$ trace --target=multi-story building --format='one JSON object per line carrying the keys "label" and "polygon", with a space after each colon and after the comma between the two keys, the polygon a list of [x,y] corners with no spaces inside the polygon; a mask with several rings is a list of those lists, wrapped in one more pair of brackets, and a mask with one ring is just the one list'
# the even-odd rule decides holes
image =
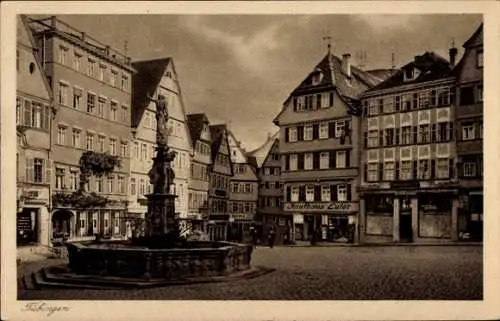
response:
{"label": "multi-story building", "polygon": [[291,229],[293,217],[290,213],[286,214],[283,211],[283,184],[281,180],[281,161],[279,147],[279,131],[273,135],[269,135],[265,143],[250,153],[256,160],[258,169],[259,187],[259,198],[256,219],[259,237],[263,240],[267,237],[270,227],[276,227],[276,242],[281,243],[291,239]]}
{"label": "multi-story building", "polygon": [[466,240],[473,240],[482,241],[483,219],[483,26],[482,24],[464,44],[465,52],[456,69],[457,79],[457,101],[456,118],[457,138],[458,170],[460,191],[461,197],[458,222],[459,238]]}
{"label": "multi-story building", "polygon": [[50,190],[52,164],[50,158],[50,129],[52,117],[52,91],[48,83],[41,65],[36,56],[37,47],[35,41],[27,24],[27,17],[19,16],[17,20],[17,48],[16,52],[17,86],[16,113],[17,137],[17,238],[18,244],[25,243],[39,243],[45,245],[50,243],[49,227],[50,217]]}
{"label": "multi-story building", "polygon": [[209,210],[208,205],[208,194],[210,183],[210,174],[209,169],[212,163],[211,154],[211,139],[209,125],[209,121],[205,114],[188,114],[187,117],[191,136],[192,144],[194,147],[194,154],[191,163],[191,168],[190,179],[188,185],[188,217],[191,221],[193,230],[207,231],[207,226]]}
{"label": "multi-story building", "polygon": [[226,125],[210,125],[211,150],[211,165],[209,169],[210,173],[209,204],[209,219],[207,231],[211,240],[226,240],[228,235],[229,219],[228,207],[230,192],[230,180],[233,175],[233,171],[231,162],[228,138],[228,131]]}
{"label": "multi-story building", "polygon": [[228,208],[230,224],[230,233],[229,238],[234,241],[241,241],[247,238],[250,225],[255,217],[257,207],[258,195],[258,184],[257,169],[246,154],[246,151],[241,147],[241,143],[235,137],[233,133],[229,130],[228,135],[228,141],[230,153],[230,157],[233,169],[233,175],[230,179],[230,199]]}
{"label": "multi-story building", "polygon": [[358,174],[359,143],[358,134],[359,94],[382,81],[379,78],[350,64],[350,54],[343,55],[341,59],[334,55],[329,52],[289,96],[274,123],[280,127],[279,147],[282,158],[282,178],[284,185],[284,212],[293,215],[294,235],[295,240],[309,240],[313,234],[321,229],[321,239],[326,240],[353,240],[358,211],[358,197],[356,189]]}
{"label": "multi-story building", "polygon": [[[363,109],[362,128],[364,149],[362,153],[362,175],[360,187],[360,218],[359,222],[361,242],[428,242],[444,241],[456,239],[457,213],[457,191],[456,154],[454,128],[455,106],[453,93],[455,81],[450,64],[447,60],[431,52],[426,52],[404,66],[390,78],[365,92],[362,97]],[[451,62],[455,60],[456,50],[450,50]]]}
{"label": "multi-story building", "polygon": [[172,164],[175,174],[174,184],[172,186],[172,192],[177,195],[175,202],[176,213],[181,220],[181,228],[184,230],[188,228],[188,182],[190,170],[192,148],[190,135],[180,87],[172,58],[161,58],[159,59],[132,62],[132,66],[137,70],[137,74],[133,76],[133,108],[132,127],[133,139],[132,146],[130,192],[129,199],[130,204],[129,209],[130,216],[144,215],[147,210],[145,195],[152,192],[152,186],[149,181],[148,173],[152,166],[154,157],[156,153],[156,104],[149,98],[158,99],[160,94],[166,99],[169,118],[167,126],[169,131],[168,144],[171,150],[178,152]]}
{"label": "multi-story building", "polygon": [[56,17],[39,20],[30,20],[29,24],[37,44],[38,49],[37,54],[49,81],[54,99],[54,117],[51,128],[52,158],[54,165],[51,171],[53,191],[63,193],[76,191],[79,187],[79,159],[85,151],[93,151],[102,155],[108,154],[120,157],[122,166],[106,177],[91,177],[86,190],[107,198],[110,202],[104,207],[88,210],[65,204],[53,204],[51,215],[53,237],[66,234],[71,240],[93,238],[95,234],[101,233],[110,236],[122,234],[126,228],[122,218],[127,209],[127,186],[129,171],[130,127],[131,111],[131,81],[134,70],[130,63],[130,58],[90,37],[84,32],[73,28]]}

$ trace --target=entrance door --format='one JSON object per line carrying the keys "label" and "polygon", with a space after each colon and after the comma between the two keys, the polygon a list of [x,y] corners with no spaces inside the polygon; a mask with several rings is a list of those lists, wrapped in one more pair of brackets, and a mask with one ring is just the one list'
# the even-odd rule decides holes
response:
{"label": "entrance door", "polygon": [[412,242],[412,219],[411,210],[409,211],[403,211],[403,209],[400,213],[400,241],[403,242]]}

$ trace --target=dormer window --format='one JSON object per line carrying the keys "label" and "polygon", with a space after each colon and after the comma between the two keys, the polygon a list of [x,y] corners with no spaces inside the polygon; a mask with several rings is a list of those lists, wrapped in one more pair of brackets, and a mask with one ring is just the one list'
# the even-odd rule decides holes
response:
{"label": "dormer window", "polygon": [[414,78],[414,68],[409,68],[405,69],[405,81],[413,80]]}
{"label": "dormer window", "polygon": [[318,71],[312,75],[312,77],[311,81],[313,86],[316,85],[320,84],[323,78],[323,76],[322,72]]}

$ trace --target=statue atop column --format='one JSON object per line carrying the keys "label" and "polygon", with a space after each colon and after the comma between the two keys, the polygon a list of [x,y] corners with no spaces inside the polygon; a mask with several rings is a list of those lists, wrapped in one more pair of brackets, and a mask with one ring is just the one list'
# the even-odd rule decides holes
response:
{"label": "statue atop column", "polygon": [[156,117],[157,123],[156,140],[157,146],[156,148],[157,154],[154,159],[153,166],[149,172],[150,182],[154,187],[153,193],[158,194],[170,194],[170,186],[171,186],[175,177],[174,171],[171,167],[171,163],[176,155],[176,151],[169,151],[168,142],[168,121],[169,117],[168,110],[168,105],[167,101],[163,95],[158,95],[158,99],[155,99],[148,95],[149,100],[154,102],[156,106]]}

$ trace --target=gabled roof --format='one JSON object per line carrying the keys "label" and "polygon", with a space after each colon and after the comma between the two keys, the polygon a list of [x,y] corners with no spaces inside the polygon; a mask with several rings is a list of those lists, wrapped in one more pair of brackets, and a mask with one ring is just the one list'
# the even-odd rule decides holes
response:
{"label": "gabled roof", "polygon": [[[226,141],[227,139],[227,132],[228,130],[226,124],[220,124],[218,125],[211,125],[209,126],[211,137],[211,156],[212,164],[215,164],[215,160],[216,156],[219,152],[222,141],[224,135],[222,134],[226,133]],[[230,162],[231,176],[233,173],[233,168],[230,155],[228,155],[229,161]],[[229,150],[229,145],[227,141],[226,142]]]}
{"label": "gabled roof", "polygon": [[157,87],[158,87],[168,65],[172,58],[166,57],[168,58],[162,58],[151,60],[140,61],[132,62],[132,67],[138,71],[132,78],[132,86],[133,90],[132,95],[132,127],[136,128],[139,124],[145,110],[150,102],[148,95],[153,95]]}
{"label": "gabled roof", "polygon": [[[405,65],[392,76],[383,82],[367,91],[367,92],[371,92],[405,85],[425,82],[434,80],[447,78],[453,75],[449,62],[444,58],[432,52],[427,52],[422,55],[415,57],[415,60]],[[411,68],[419,69],[420,73],[414,80],[408,81],[404,81],[405,70],[410,69]]]}
{"label": "gabled roof", "polygon": [[377,78],[382,82],[386,80],[390,77],[394,75],[398,70],[396,69],[391,69],[379,69],[367,70],[366,72]]}
{"label": "gabled roof", "polygon": [[480,34],[481,36],[483,29],[483,23],[480,24],[480,25],[472,35],[463,45],[464,48],[468,47],[472,42],[476,41]]}
{"label": "gabled roof", "polygon": [[272,135],[270,135],[262,145],[247,154],[251,157],[255,158],[256,164],[258,168],[262,167],[262,166],[268,155],[274,144],[279,138],[279,131],[278,131]]}
{"label": "gabled roof", "polygon": [[190,131],[190,135],[192,142],[193,146],[200,138],[204,125],[208,125],[209,121],[207,117],[204,113],[199,113],[197,114],[190,114],[186,115],[187,119],[188,126]]}

